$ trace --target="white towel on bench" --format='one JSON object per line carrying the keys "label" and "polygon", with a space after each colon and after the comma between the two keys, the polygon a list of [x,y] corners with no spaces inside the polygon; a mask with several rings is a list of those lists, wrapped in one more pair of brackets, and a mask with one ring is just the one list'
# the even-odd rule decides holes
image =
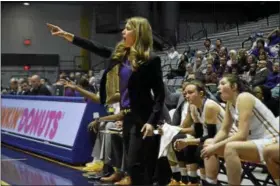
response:
{"label": "white towel on bench", "polygon": [[160,148],[158,158],[165,157],[169,158],[167,159],[173,162],[178,162],[174,151],[173,150],[171,142],[175,135],[177,135],[181,129],[181,128],[177,126],[173,126],[166,123],[162,126],[163,133],[162,137],[161,135]]}

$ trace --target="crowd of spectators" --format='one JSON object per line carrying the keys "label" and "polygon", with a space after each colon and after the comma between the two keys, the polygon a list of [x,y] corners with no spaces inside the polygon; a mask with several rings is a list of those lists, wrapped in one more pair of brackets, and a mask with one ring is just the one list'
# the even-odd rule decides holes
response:
{"label": "crowd of spectators", "polygon": [[[204,84],[218,85],[219,80],[226,74],[235,74],[248,83],[253,90],[259,87],[263,87],[257,91],[262,93],[262,95],[267,94],[266,98],[262,97],[268,105],[269,108],[274,108],[274,114],[278,110],[275,106],[271,106],[272,102],[279,99],[280,76],[279,69],[279,56],[280,34],[279,29],[275,29],[265,38],[260,38],[255,41],[249,50],[242,48],[238,50],[230,49],[230,46],[224,46],[221,39],[217,38],[214,46],[210,39],[205,39],[204,44],[205,50],[197,50],[194,55],[190,55],[190,49],[186,50],[181,54],[178,53],[174,47],[168,51],[167,58],[171,63],[175,60],[179,61],[177,69],[171,68],[166,77],[167,79],[182,78],[185,80],[191,80],[196,79],[206,83]],[[275,102],[279,104],[278,101]]]}
{"label": "crowd of spectators", "polygon": [[56,82],[49,82],[48,79],[40,77],[39,75],[35,74],[27,78],[10,78],[10,86],[1,90],[2,94],[17,95],[31,95],[54,96],[62,96],[83,97],[80,93],[74,90],[68,88],[64,88],[65,81],[71,82],[91,92],[96,93],[98,92],[98,88],[95,77],[93,75],[93,71],[89,69],[88,73],[76,72],[71,72],[68,74],[64,72],[61,72]]}

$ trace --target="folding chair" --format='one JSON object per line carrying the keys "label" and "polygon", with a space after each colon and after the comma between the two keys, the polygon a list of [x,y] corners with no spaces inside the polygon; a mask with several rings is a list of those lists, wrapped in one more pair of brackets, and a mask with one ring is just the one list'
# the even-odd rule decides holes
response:
{"label": "folding chair", "polygon": [[[267,172],[267,176],[266,176],[265,180],[258,179],[252,172],[253,172],[256,167],[263,168],[265,165],[257,163],[250,162],[244,161],[242,159],[241,163],[242,167],[241,181],[241,183],[243,179],[248,179],[255,185],[265,186],[268,184],[276,185],[276,184],[273,179],[269,172]],[[226,170],[226,169],[224,165],[225,161],[221,156],[220,159],[220,168],[219,173],[227,175]],[[220,180],[219,179],[219,183],[228,185],[228,182]]]}

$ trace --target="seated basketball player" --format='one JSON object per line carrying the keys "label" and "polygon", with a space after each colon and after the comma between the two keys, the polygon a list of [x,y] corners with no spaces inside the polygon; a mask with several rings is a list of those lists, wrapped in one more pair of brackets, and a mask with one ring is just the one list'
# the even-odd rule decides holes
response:
{"label": "seated basketball player", "polygon": [[[218,165],[218,161],[216,155],[223,156],[225,157],[228,180],[230,185],[240,185],[241,181],[241,163],[240,159],[248,161],[257,162],[263,161],[263,149],[265,145],[276,143],[279,139],[279,132],[273,127],[277,125],[277,120],[271,111],[258,99],[248,92],[245,92],[246,88],[241,80],[236,76],[230,74],[225,76],[221,79],[218,87],[221,94],[221,98],[226,102],[226,111],[224,120],[221,129],[213,139],[207,140],[201,155],[205,160],[206,173],[208,185],[217,185]],[[238,127],[238,131],[229,137],[229,133],[232,127],[234,122]]]}
{"label": "seated basketball player", "polygon": [[[186,138],[181,135],[177,135],[174,139],[175,143],[174,144],[175,150],[179,151],[177,154],[182,156],[178,156],[177,158],[185,162],[189,166],[188,177],[189,185],[198,185],[199,181],[197,174],[197,168],[199,165],[201,179],[204,180],[205,178],[204,164],[202,159],[200,157],[200,153],[203,144],[206,139],[214,137],[216,133],[220,126],[224,116],[224,109],[217,103],[211,99],[207,98],[205,88],[203,84],[199,81],[192,81],[187,84],[185,88],[185,96],[190,105],[188,115],[187,117],[191,118],[194,123],[195,138]],[[192,122],[187,119],[185,125],[190,126]]]}
{"label": "seated basketball player", "polygon": [[279,143],[274,143],[276,144],[272,144],[265,147],[264,148],[263,154],[266,165],[268,169],[274,180],[278,186],[280,185],[280,164],[279,147]]}

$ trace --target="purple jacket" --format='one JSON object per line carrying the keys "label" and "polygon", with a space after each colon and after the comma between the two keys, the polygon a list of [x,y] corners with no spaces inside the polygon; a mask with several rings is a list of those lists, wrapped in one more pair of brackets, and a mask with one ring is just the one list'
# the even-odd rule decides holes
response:
{"label": "purple jacket", "polygon": [[[267,56],[274,57],[274,54],[271,53],[268,47],[266,47],[265,46],[264,51],[269,55]],[[253,50],[251,54],[256,55],[254,56],[259,57],[259,49],[257,48]]]}
{"label": "purple jacket", "polygon": [[264,85],[270,89],[274,88],[276,85],[280,83],[280,74],[278,73],[273,73],[273,72],[269,74],[266,81]]}

